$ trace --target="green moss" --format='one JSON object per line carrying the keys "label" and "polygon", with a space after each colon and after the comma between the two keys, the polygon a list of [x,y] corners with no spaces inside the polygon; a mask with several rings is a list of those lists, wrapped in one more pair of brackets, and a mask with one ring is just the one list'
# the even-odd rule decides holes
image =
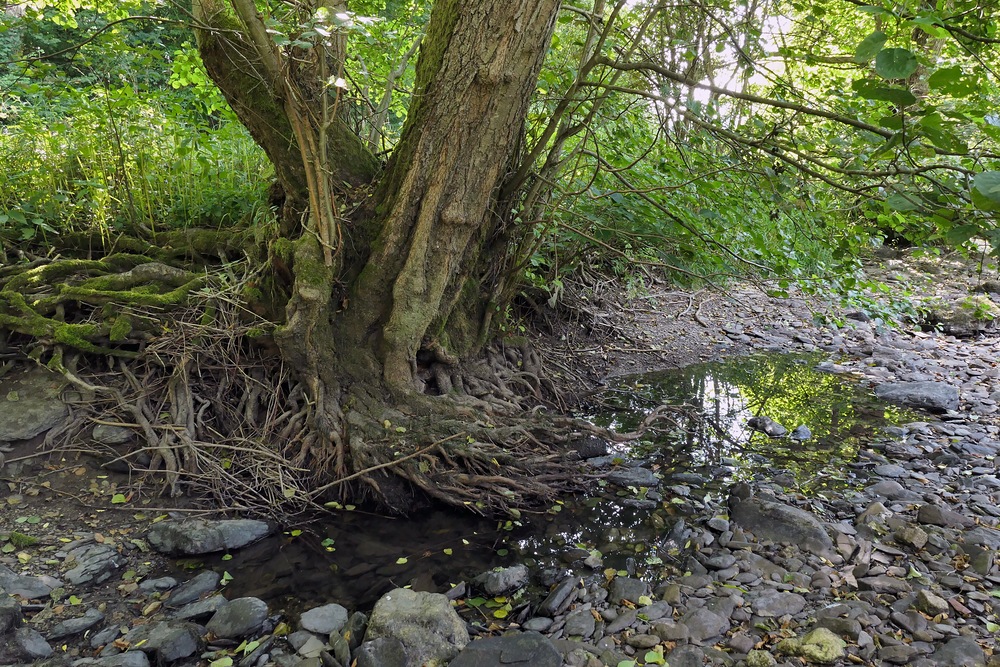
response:
{"label": "green moss", "polygon": [[116,318],[113,323],[109,332],[109,339],[113,342],[117,342],[125,340],[132,331],[132,321],[129,316],[123,314]]}

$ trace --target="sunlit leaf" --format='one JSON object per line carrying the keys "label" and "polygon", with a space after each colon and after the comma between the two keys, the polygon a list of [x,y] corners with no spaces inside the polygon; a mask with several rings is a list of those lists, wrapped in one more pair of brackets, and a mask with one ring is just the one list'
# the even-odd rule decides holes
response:
{"label": "sunlit leaf", "polygon": [[854,61],[860,64],[868,62],[880,51],[887,40],[887,35],[880,31],[875,31],[866,37],[856,48],[854,56]]}
{"label": "sunlit leaf", "polygon": [[907,49],[901,48],[888,48],[880,51],[875,58],[875,69],[877,74],[887,79],[905,79],[916,71],[918,63],[915,55]]}

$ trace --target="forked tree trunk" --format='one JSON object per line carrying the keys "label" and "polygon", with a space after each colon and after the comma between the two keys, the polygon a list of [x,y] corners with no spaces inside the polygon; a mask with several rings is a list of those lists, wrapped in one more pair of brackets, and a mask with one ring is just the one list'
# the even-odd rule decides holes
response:
{"label": "forked tree trunk", "polygon": [[[519,153],[527,110],[554,26],[560,0],[438,0],[420,48],[414,94],[401,139],[385,169],[376,175],[359,137],[344,137],[344,125],[329,126],[330,189],[367,182],[374,187],[376,206],[361,206],[356,219],[339,221],[343,241],[332,249],[339,261],[330,262],[331,249],[309,225],[294,241],[294,288],[277,339],[285,361],[297,370],[310,396],[316,438],[311,445],[340,476],[378,462],[383,453],[369,449],[364,420],[377,423],[382,409],[393,404],[404,412],[435,410],[420,394],[416,374],[419,353],[434,354],[439,361],[473,353],[485,338],[486,302],[496,276],[490,265],[503,258],[506,248],[488,244],[511,219],[511,210],[499,210],[496,198]],[[316,82],[275,80],[275,75],[294,77],[297,70],[266,63],[283,52],[254,38],[266,32],[247,13],[245,2],[240,13],[222,12],[217,0],[195,0],[197,18],[219,29],[239,28],[239,38],[231,32],[200,31],[199,46],[208,71],[275,165],[278,179],[295,205],[284,213],[316,219],[316,210],[304,211],[305,202],[316,203],[315,173],[308,175],[310,152],[295,144],[323,135],[316,126],[302,130],[303,119],[322,117],[319,107],[306,114],[281,97],[289,90],[316,90]],[[297,233],[298,225],[285,223],[283,230]]]}

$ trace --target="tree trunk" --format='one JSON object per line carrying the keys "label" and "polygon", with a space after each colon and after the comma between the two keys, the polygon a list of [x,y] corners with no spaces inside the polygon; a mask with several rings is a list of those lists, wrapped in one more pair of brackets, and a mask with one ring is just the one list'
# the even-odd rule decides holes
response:
{"label": "tree trunk", "polygon": [[[386,444],[384,424],[415,414],[449,413],[457,401],[422,395],[456,390],[444,372],[431,379],[427,366],[455,367],[459,357],[477,353],[486,337],[487,305],[499,279],[494,265],[505,257],[506,246],[495,243],[512,219],[511,205],[496,201],[505,179],[515,169],[528,107],[555,22],[560,0],[437,0],[418,57],[416,85],[402,136],[385,169],[377,173],[362,140],[337,121],[316,123],[316,118],[329,118],[326,93],[302,95],[303,90],[317,91],[317,81],[297,81],[287,52],[275,47],[245,0],[230,0],[235,13],[225,13],[215,0],[195,0],[196,16],[211,27],[239,32],[199,31],[199,46],[208,71],[275,165],[278,180],[293,205],[284,215],[308,214],[304,234],[296,224],[283,224],[283,233],[292,240],[294,284],[285,322],[275,335],[284,360],[296,371],[310,399],[311,453],[337,480],[400,455],[400,442]],[[392,472],[432,495],[464,486],[505,486],[494,477],[454,471],[450,482],[428,477],[426,461],[419,466],[395,466]],[[373,186],[375,206],[360,205],[352,219],[340,219],[334,197],[341,183]],[[389,475],[380,472],[365,479],[385,499],[390,495]],[[483,461],[470,435],[461,460]],[[521,482],[507,488],[542,495],[545,486]],[[410,451],[426,445],[426,441],[410,440]],[[335,225],[334,233],[324,236],[324,224]],[[320,208],[335,216],[324,223]],[[498,465],[496,452],[485,458]]]}

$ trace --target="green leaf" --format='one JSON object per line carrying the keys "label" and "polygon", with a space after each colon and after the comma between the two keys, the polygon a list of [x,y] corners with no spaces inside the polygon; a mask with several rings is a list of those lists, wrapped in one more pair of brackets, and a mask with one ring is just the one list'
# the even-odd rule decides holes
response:
{"label": "green leaf", "polygon": [[972,80],[965,76],[960,66],[956,65],[952,67],[942,68],[935,71],[927,78],[928,88],[953,97],[966,97],[979,90]]}
{"label": "green leaf", "polygon": [[916,196],[897,193],[889,196],[885,201],[887,206],[892,210],[905,212],[919,210],[921,207],[919,200]]}
{"label": "green leaf", "polygon": [[504,608],[499,608],[501,609],[496,609],[493,613],[493,617],[500,619],[504,618],[509,614],[508,610]]}
{"label": "green leaf", "polygon": [[401,557],[397,559],[396,564],[399,565],[406,564],[409,560],[405,557]]}
{"label": "green leaf", "polygon": [[974,179],[970,195],[973,205],[980,210],[990,212],[1000,212],[1000,172],[994,171],[988,171],[978,174]]}
{"label": "green leaf", "polygon": [[112,496],[111,503],[114,504],[123,504],[127,502],[125,495],[121,493],[117,493]]}
{"label": "green leaf", "polygon": [[986,629],[991,633],[996,633],[1000,630],[1000,626],[996,623],[987,621],[986,625]]}
{"label": "green leaf", "polygon": [[909,106],[917,101],[915,96],[907,89],[880,85],[876,82],[869,80],[857,80],[852,83],[852,87],[859,96],[866,99],[889,101],[900,106]]}
{"label": "green leaf", "polygon": [[959,225],[948,230],[945,234],[945,239],[950,243],[954,245],[962,245],[975,236],[981,231],[979,225]]}
{"label": "green leaf", "polygon": [[71,605],[78,605],[82,603],[82,600],[78,597],[74,595],[70,595],[72,596],[69,596],[68,600]]}
{"label": "green leaf", "polygon": [[887,35],[880,31],[875,31],[869,35],[857,46],[854,56],[854,61],[859,64],[865,63],[871,60],[882,48],[887,40]]}
{"label": "green leaf", "polygon": [[234,663],[232,656],[226,656],[210,662],[209,667],[231,667]]}
{"label": "green leaf", "polygon": [[901,48],[888,48],[879,52],[875,58],[875,71],[882,77],[888,79],[905,79],[915,72],[918,65],[916,57],[910,50]]}

